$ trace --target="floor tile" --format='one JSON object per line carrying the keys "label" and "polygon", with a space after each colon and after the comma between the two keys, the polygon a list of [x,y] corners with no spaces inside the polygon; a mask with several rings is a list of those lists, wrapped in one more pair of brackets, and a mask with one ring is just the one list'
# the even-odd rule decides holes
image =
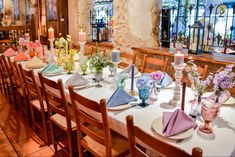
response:
{"label": "floor tile", "polygon": [[4,134],[6,133],[0,133],[0,148],[7,146],[5,145],[10,145],[10,143],[6,135]]}
{"label": "floor tile", "polygon": [[12,142],[17,143],[28,138],[36,135],[35,132],[28,126],[27,125],[19,127],[19,129],[13,130],[9,130],[5,132],[8,137],[9,137]]}
{"label": "floor tile", "polygon": [[35,152],[31,154],[27,155],[27,157],[50,157],[54,156],[54,152],[48,147],[47,147],[43,149]]}
{"label": "floor tile", "polygon": [[28,125],[21,117],[11,117],[11,118],[4,121],[1,120],[0,123],[0,125],[4,131],[13,130],[19,129],[20,127],[24,127]]}
{"label": "floor tile", "polygon": [[23,156],[25,156],[31,154],[35,152],[43,149],[47,147],[43,141],[36,136],[31,136],[33,137],[27,138],[27,139],[22,141],[18,143],[17,144],[19,149]]}
{"label": "floor tile", "polygon": [[0,149],[0,157],[18,157],[17,153],[16,152],[12,146],[10,145],[6,145],[8,146],[2,147]]}

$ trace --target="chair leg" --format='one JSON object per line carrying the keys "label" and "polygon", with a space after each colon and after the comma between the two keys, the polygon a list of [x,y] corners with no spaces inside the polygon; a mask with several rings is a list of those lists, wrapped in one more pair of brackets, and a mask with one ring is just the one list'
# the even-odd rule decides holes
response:
{"label": "chair leg", "polygon": [[53,126],[53,122],[49,121],[50,125],[51,135],[54,148],[55,152],[55,154],[58,150],[57,145],[55,141],[55,130],[53,129],[54,127]]}
{"label": "chair leg", "polygon": [[35,126],[36,121],[35,123],[35,118],[33,108],[31,104],[29,104],[30,112],[31,117],[32,119],[31,118],[32,126],[33,130],[36,130],[36,124]]}
{"label": "chair leg", "polygon": [[46,141],[47,145],[50,145],[49,136],[49,132],[46,119],[46,115],[44,114],[47,114],[41,111],[41,113],[43,124],[43,126],[44,130],[43,128],[45,139],[45,143]]}

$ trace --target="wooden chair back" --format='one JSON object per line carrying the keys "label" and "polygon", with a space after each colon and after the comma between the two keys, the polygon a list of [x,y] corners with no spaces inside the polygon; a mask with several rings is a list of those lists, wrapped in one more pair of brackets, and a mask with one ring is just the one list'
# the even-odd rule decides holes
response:
{"label": "wooden chair back", "polygon": [[[46,102],[48,106],[49,116],[50,117],[54,114],[52,113],[57,113],[65,117],[69,116],[68,115],[68,106],[65,95],[62,80],[60,79],[56,82],[55,82],[44,77],[43,77],[41,72],[39,73],[38,73],[41,85],[42,88],[44,93]],[[71,122],[69,120],[68,126]],[[71,129],[71,126],[70,127]]]}
{"label": "wooden chair back", "polygon": [[38,99],[39,100],[41,109],[44,111],[43,99],[42,94],[39,87],[37,82],[36,79],[35,75],[32,69],[28,71],[22,68],[22,66],[20,63],[19,68],[19,69],[23,77],[22,76],[23,80],[23,84],[24,83],[27,90],[29,101],[29,102],[35,99]]}
{"label": "wooden chair back", "polygon": [[133,64],[135,64],[136,56],[136,54],[132,54],[125,52],[121,52],[120,55],[121,61],[118,65],[120,68],[124,68],[128,66],[130,63],[131,62]]}
{"label": "wooden chair back", "polygon": [[[69,85],[69,90],[72,103],[76,117],[77,132],[78,140],[78,144],[79,156],[83,156],[82,149],[85,145],[81,142],[84,134],[88,136],[92,139],[101,144],[105,146],[106,152],[106,156],[112,156],[111,153],[111,135],[108,121],[108,117],[106,109],[106,100],[101,98],[100,103],[96,102],[88,99],[74,92],[73,87]],[[103,130],[103,136],[102,136],[95,131],[90,129],[91,127],[96,128],[100,130]],[[96,117],[90,115],[89,113],[95,113]],[[89,124],[89,127],[87,127],[87,124]],[[92,153],[92,150],[88,150],[91,151]]]}
{"label": "wooden chair back", "polygon": [[11,61],[10,57],[7,57],[8,63],[10,70],[12,73],[13,78],[13,82],[16,87],[22,87],[22,82],[18,67],[18,65],[14,62]]}
{"label": "wooden chair back", "polygon": [[142,157],[147,157],[148,155],[144,152],[137,146],[136,139],[140,140],[142,142],[147,146],[164,156],[171,156],[188,157],[192,156],[193,157],[202,157],[202,151],[201,149],[197,147],[193,148],[192,153],[192,155],[189,154],[183,150],[174,146],[164,142],[158,139],[151,136],[136,126],[134,126],[134,123],[133,116],[129,115],[126,118],[127,128],[128,134],[128,138],[130,150],[130,156],[133,157],[137,157],[135,156]]}
{"label": "wooden chair back", "polygon": [[[141,69],[141,72],[144,73],[144,72],[146,73],[150,73],[154,71],[155,71],[157,70],[153,68],[153,67],[157,67],[156,66],[160,68],[158,70],[160,70],[164,72],[166,72],[167,69],[168,59],[167,57],[165,60],[157,59],[159,58],[148,57],[147,54],[145,54],[143,62]],[[151,67],[152,65],[152,68]]]}

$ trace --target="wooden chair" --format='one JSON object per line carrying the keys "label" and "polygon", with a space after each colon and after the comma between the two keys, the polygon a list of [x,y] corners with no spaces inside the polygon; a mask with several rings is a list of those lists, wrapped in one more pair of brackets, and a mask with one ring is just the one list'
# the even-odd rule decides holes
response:
{"label": "wooden chair", "polygon": [[[85,155],[83,153],[86,149],[95,156],[105,156],[109,157],[114,156],[125,156],[129,151],[127,140],[123,137],[116,133],[112,132],[109,127],[108,117],[106,109],[106,102],[104,99],[100,100],[100,103],[90,100],[74,92],[73,87],[71,85],[69,89],[72,104],[76,118],[78,145],[79,156],[81,157]],[[91,115],[92,112],[95,116]]]}
{"label": "wooden chair", "polygon": [[2,53],[9,48],[13,48],[11,40],[0,40],[0,53]]}
{"label": "wooden chair", "polygon": [[136,56],[136,54],[132,54],[125,52],[121,52],[120,55],[121,61],[118,65],[118,67],[122,68],[126,68],[130,63],[135,64]]}
{"label": "wooden chair", "polygon": [[[52,140],[54,147],[56,153],[58,150],[57,145],[59,145],[64,152],[68,155],[72,157],[74,156],[74,150],[73,145],[75,142],[73,139],[73,135],[77,134],[76,133],[76,124],[72,121],[71,120],[68,109],[68,103],[67,103],[64,91],[64,87],[61,79],[60,79],[56,82],[53,81],[46,78],[42,76],[42,73],[38,73],[40,81],[44,94],[47,106],[49,121],[52,136]],[[58,134],[58,132],[55,132],[59,130],[60,134]]]}
{"label": "wooden chair", "polygon": [[[4,93],[6,97],[6,93],[5,80],[4,71],[2,67],[1,61],[0,62],[0,87],[1,93],[5,92]],[[0,59],[1,60],[1,57]]]}
{"label": "wooden chair", "polygon": [[7,73],[8,75],[7,69],[5,69],[4,61],[3,60],[3,56],[0,56],[0,66],[1,74],[0,72],[1,77],[1,81],[3,90],[6,98],[8,99],[8,84],[7,81],[8,77]]}
{"label": "wooden chair", "polygon": [[28,96],[25,90],[25,84],[23,83],[22,76],[20,72],[18,64],[15,62],[11,62],[11,60],[8,56],[8,60],[9,66],[12,72],[14,90],[16,95],[13,96],[17,98],[13,98],[17,101],[17,106],[19,107],[23,114],[27,119],[30,125],[31,123],[31,119],[28,100]]}
{"label": "wooden chair", "polygon": [[32,122],[33,129],[41,135],[40,133],[42,133],[42,138],[48,145],[50,144],[49,139],[49,134],[47,125],[48,119],[47,111],[47,107],[46,103],[43,99],[43,98],[42,94],[35,77],[33,70],[29,70],[29,71],[23,69],[21,63],[19,66],[19,69],[23,77],[23,81],[25,85],[27,92],[28,99]]}
{"label": "wooden chair", "polygon": [[[157,70],[153,68],[153,67],[157,67],[156,66],[160,68],[158,70],[160,70],[164,72],[166,72],[168,62],[168,58],[167,58],[164,60],[163,60],[156,58],[148,57],[146,53],[143,60],[142,69],[141,67],[141,72],[143,73],[145,72],[150,73],[154,71],[155,71]],[[147,67],[147,65],[149,66],[151,67]]]}
{"label": "wooden chair", "polygon": [[139,157],[144,156],[142,157],[147,157],[148,155],[144,152],[137,146],[136,139],[140,140],[144,145],[149,147],[159,153],[164,156],[171,156],[188,157],[192,156],[193,157],[202,157],[202,151],[201,149],[197,147],[193,148],[192,153],[192,155],[188,153],[181,149],[169,144],[155,138],[151,136],[136,126],[134,126],[133,117],[130,115],[129,114],[126,118],[127,128],[128,134],[128,138],[130,150],[130,156],[133,157]]}
{"label": "wooden chair", "polygon": [[[4,68],[5,73],[7,80],[6,78],[7,94],[8,96],[7,97],[10,102],[14,101],[13,102],[13,103],[15,106],[16,110],[18,109],[16,97],[16,88],[13,78],[14,80],[13,76],[13,72],[10,66],[9,60],[5,58],[2,54],[1,58],[2,56],[2,64]],[[11,99],[12,98],[14,99]]]}

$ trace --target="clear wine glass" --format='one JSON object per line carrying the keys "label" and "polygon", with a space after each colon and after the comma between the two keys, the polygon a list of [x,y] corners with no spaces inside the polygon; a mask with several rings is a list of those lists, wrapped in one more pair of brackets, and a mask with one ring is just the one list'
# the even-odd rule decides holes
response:
{"label": "clear wine glass", "polygon": [[109,77],[114,77],[114,75],[113,74],[115,69],[114,66],[109,66],[109,70],[111,74],[110,73]]}
{"label": "clear wine glass", "polygon": [[97,83],[95,86],[95,87],[100,88],[103,86],[101,85],[100,82],[102,79],[102,73],[95,73],[95,79]]}

